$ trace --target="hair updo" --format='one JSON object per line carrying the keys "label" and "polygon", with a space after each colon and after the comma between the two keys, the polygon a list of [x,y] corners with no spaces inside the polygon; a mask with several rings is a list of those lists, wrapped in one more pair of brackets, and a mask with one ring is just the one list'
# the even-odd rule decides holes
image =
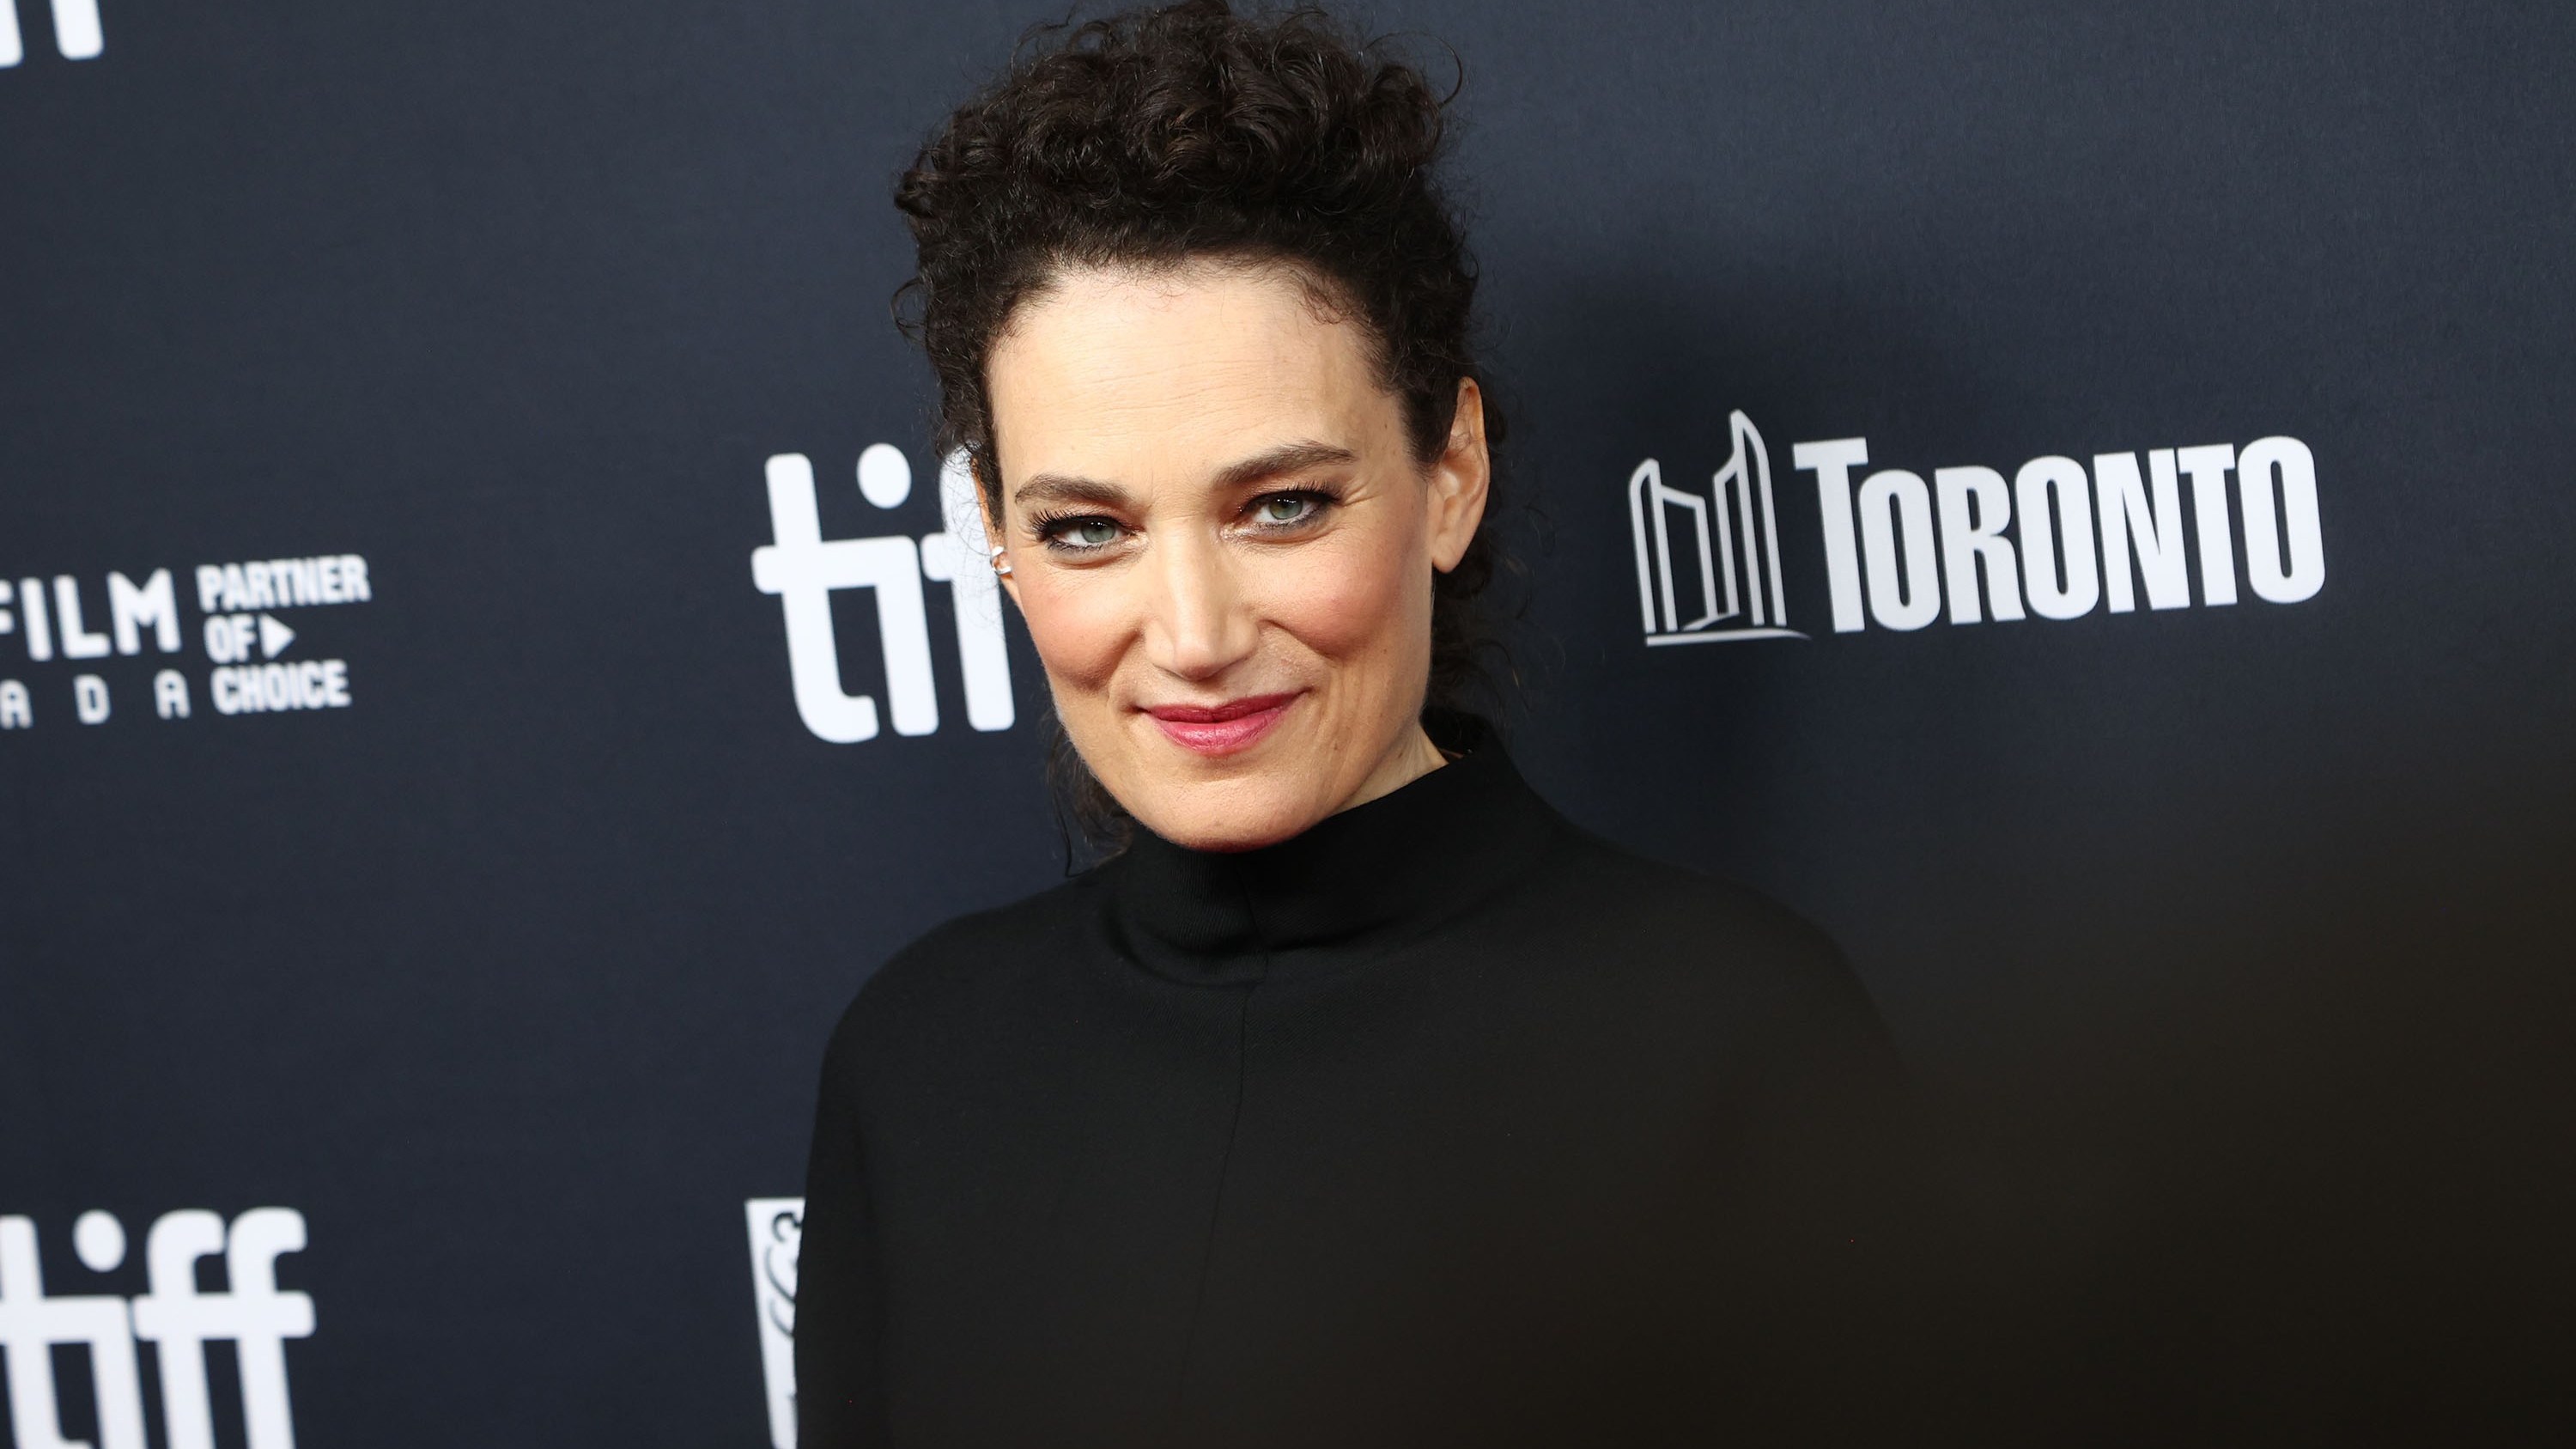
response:
{"label": "hair updo", "polygon": [[[901,177],[894,195],[918,247],[917,275],[897,293],[898,319],[924,346],[939,382],[939,451],[964,450],[992,516],[1002,513],[985,364],[1017,305],[1069,267],[1169,265],[1200,257],[1278,263],[1295,270],[1321,306],[1361,327],[1381,383],[1400,400],[1412,453],[1425,468],[1445,450],[1462,377],[1485,383],[1470,345],[1476,272],[1432,171],[1443,151],[1445,98],[1417,70],[1309,7],[1266,16],[1236,15],[1224,0],[1185,2],[1032,31],[1006,71],[949,117]],[[1498,564],[1486,527],[1452,571],[1435,577],[1428,705],[1454,708],[1479,677],[1479,656],[1490,644],[1474,607]],[[1086,834],[1119,836],[1113,801],[1059,748]],[[1500,444],[1504,422],[1488,391],[1484,424],[1489,446]]]}

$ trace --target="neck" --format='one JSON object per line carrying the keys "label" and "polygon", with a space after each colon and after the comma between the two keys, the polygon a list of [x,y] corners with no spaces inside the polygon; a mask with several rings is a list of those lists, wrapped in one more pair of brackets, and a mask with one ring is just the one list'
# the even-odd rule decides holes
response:
{"label": "neck", "polygon": [[[1474,902],[1525,880],[1562,823],[1523,783],[1481,721],[1459,720],[1456,733],[1436,715],[1427,728],[1431,750],[1414,743],[1387,754],[1412,761],[1411,782],[1323,819],[1297,836],[1246,852],[1194,850],[1145,831],[1096,878],[1110,890],[1111,932],[1117,949],[1153,974],[1194,984],[1249,983],[1282,973],[1328,970],[1420,937]],[[1441,741],[1463,751],[1442,766]]]}
{"label": "neck", "polygon": [[1381,798],[1448,763],[1446,756],[1432,741],[1417,719],[1398,738],[1353,794],[1338,805],[1333,813],[1339,813]]}

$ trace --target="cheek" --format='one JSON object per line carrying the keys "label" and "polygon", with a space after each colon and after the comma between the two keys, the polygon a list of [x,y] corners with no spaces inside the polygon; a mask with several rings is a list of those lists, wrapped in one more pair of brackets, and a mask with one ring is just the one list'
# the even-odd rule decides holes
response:
{"label": "cheek", "polygon": [[1105,577],[1069,578],[1033,573],[1021,581],[1018,603],[1033,643],[1056,690],[1092,691],[1104,687],[1126,649],[1131,612],[1120,592]]}
{"label": "cheek", "polygon": [[1418,549],[1408,547],[1399,529],[1364,536],[1350,535],[1299,552],[1294,567],[1282,570],[1268,615],[1315,653],[1334,659],[1409,658],[1419,647],[1414,636],[1423,632],[1427,615],[1414,595],[1428,599],[1427,584],[1418,578]]}

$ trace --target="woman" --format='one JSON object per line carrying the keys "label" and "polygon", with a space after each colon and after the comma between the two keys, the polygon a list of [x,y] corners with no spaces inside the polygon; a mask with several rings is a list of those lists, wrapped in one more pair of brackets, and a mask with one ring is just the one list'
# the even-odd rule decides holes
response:
{"label": "woman", "polygon": [[1878,1196],[1863,1143],[1892,1060],[1866,998],[1822,935],[1753,894],[1644,861],[1575,829],[1528,790],[1482,723],[1435,707],[1466,675],[1465,611],[1484,576],[1495,423],[1468,343],[1473,274],[1431,179],[1442,103],[1417,71],[1373,56],[1314,13],[1254,20],[1211,0],[1081,26],[952,115],[899,185],[919,250],[919,328],[940,381],[943,432],[972,459],[1001,580],[1026,621],[1079,767],[1131,825],[1123,851],[1056,890],[934,930],[879,970],[842,1021],[828,1055],[809,1180],[796,1346],[805,1449],[882,1444],[1427,1444],[1682,1439],[1773,1420],[1810,1438],[1843,1403],[1819,1373],[1853,1361]]}

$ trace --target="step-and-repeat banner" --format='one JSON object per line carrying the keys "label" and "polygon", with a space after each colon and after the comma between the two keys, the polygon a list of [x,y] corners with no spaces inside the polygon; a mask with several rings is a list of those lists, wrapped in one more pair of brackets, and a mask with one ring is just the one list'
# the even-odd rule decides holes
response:
{"label": "step-and-repeat banner", "polygon": [[[11,1446],[790,1444],[797,1195],[822,1039],[876,962],[929,925],[1060,879],[1066,848],[1042,782],[1046,692],[1023,633],[954,526],[957,480],[928,449],[928,372],[887,320],[910,255],[887,192],[922,137],[1046,7],[835,0],[387,3],[0,0],[0,1343]],[[1524,566],[1511,737],[1528,776],[1585,825],[1779,895],[1843,941],[1903,1046],[1992,1263],[1988,1383],[2047,1424],[2099,1414],[2150,1439],[2462,1425],[2523,1412],[2564,1371],[2570,928],[2576,925],[2576,300],[2576,11],[2528,5],[1422,3],[1366,16],[1463,81],[1456,160],[1513,431],[1505,527]]]}

